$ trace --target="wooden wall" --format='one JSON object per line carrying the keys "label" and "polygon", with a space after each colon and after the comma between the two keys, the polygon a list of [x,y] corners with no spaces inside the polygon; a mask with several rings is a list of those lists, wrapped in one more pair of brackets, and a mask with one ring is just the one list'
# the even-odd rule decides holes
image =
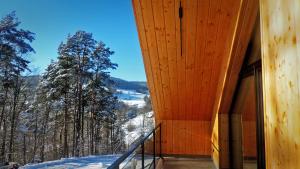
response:
{"label": "wooden wall", "polygon": [[208,121],[180,120],[163,120],[161,121],[156,121],[162,123],[162,131],[163,135],[162,140],[162,152],[165,154],[189,155],[196,155],[211,156],[211,151],[210,132],[211,134],[210,126],[210,122]]}
{"label": "wooden wall", "polygon": [[263,83],[264,97],[265,126],[266,156],[266,163],[267,169],[275,169],[300,168],[300,88],[300,0],[261,0],[260,3],[262,42]]}

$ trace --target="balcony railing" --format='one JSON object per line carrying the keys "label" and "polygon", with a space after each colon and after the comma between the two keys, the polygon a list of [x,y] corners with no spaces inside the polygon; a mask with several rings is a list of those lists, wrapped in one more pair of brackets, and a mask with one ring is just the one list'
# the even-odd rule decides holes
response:
{"label": "balcony railing", "polygon": [[153,168],[155,169],[157,160],[162,157],[162,153],[161,152],[162,148],[161,143],[161,124],[158,124],[152,131],[145,135],[143,135],[139,138],[137,142],[130,147],[127,152],[126,152],[111,165],[107,168],[110,169],[125,169],[134,168],[138,169]]}

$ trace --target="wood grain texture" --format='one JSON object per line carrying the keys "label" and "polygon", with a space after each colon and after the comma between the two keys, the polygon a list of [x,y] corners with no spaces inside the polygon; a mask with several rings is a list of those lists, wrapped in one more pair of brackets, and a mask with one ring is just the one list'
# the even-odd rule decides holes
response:
{"label": "wood grain texture", "polygon": [[[224,42],[230,42],[234,32],[232,29],[236,23],[240,1],[230,1],[230,6],[228,1],[224,0],[195,0],[191,1],[187,0],[133,0],[133,3],[140,40],[147,76],[149,83],[150,92],[156,103],[154,105],[156,109],[157,119],[166,120],[191,120],[210,121],[212,116],[212,110],[214,103],[218,80],[221,68],[221,61],[225,58],[229,57],[230,45],[224,44]],[[180,1],[183,7],[182,32],[180,32],[180,21],[178,11]]]}
{"label": "wood grain texture", "polygon": [[242,123],[243,129],[243,156],[245,157],[249,157],[253,158],[257,157],[256,137],[256,121],[244,121],[244,119]]}
{"label": "wood grain texture", "polygon": [[299,121],[300,117],[300,71],[299,73],[300,58],[300,1],[284,0],[273,1],[269,0],[261,0],[260,3],[262,42],[263,93],[264,105],[265,131],[265,137],[266,165],[267,169],[300,168],[300,162],[299,158],[300,154],[300,125]]}
{"label": "wood grain texture", "polygon": [[[218,79],[214,102],[212,109],[212,126],[215,126],[217,121],[218,131],[218,138],[219,156],[214,156],[214,158],[220,158],[213,161],[219,161],[219,168],[229,168],[229,147],[228,120],[226,120],[228,115],[236,86],[238,80],[239,74],[242,64],[244,60],[244,56],[249,42],[257,14],[258,10],[258,0],[244,0],[239,2],[238,11],[238,15],[233,15],[236,21],[231,30],[233,34],[227,39],[226,43],[229,47],[225,48],[224,52],[229,57],[222,57]],[[219,120],[216,120],[217,116]],[[216,131],[212,130],[212,133]],[[211,134],[213,136],[216,134]]]}
{"label": "wood grain texture", "polygon": [[[248,27],[251,28],[252,20],[251,16],[255,14],[255,9],[254,1],[240,0],[132,0],[139,36],[147,77],[148,84],[154,108],[156,123],[161,122],[168,129],[163,129],[164,137],[171,140],[164,140],[164,153],[181,154],[210,154],[211,146],[211,132],[207,134],[206,129],[212,131],[211,122],[214,116],[215,105],[218,104],[218,97],[228,95],[224,95],[218,86],[223,85],[224,80],[227,76],[224,75],[224,71],[231,75],[237,72],[230,69],[227,64],[230,59],[236,60],[243,52],[244,47],[247,43],[247,37],[250,31],[242,31]],[[180,1],[183,8],[182,29],[180,27],[179,9]],[[240,62],[233,62],[234,67],[238,67]],[[231,83],[232,77],[226,80],[226,83]],[[247,2],[241,9],[241,2]],[[182,131],[181,135],[176,131]],[[198,136],[194,140],[194,135]],[[237,34],[235,30],[239,30]]]}

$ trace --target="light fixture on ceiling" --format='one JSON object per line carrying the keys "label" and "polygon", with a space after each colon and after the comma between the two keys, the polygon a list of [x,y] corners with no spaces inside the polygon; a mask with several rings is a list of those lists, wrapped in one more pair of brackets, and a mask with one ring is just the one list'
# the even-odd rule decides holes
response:
{"label": "light fixture on ceiling", "polygon": [[179,7],[179,12],[180,26],[180,43],[181,55],[181,57],[183,52],[182,49],[183,44],[182,41],[182,23],[183,13],[183,9],[181,4],[181,0],[180,2]]}

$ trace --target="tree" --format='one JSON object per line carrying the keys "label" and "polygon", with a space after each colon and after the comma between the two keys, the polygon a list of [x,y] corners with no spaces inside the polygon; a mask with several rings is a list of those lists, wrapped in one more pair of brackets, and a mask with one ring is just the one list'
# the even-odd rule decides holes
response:
{"label": "tree", "polygon": [[[87,106],[88,100],[91,100],[92,107],[91,110],[92,122],[91,120],[90,126],[94,126],[94,116],[97,115],[96,110],[97,110],[96,105],[100,102],[106,101],[110,99],[110,97],[104,97],[108,96],[105,88],[105,84],[109,76],[108,69],[114,69],[118,66],[111,62],[109,57],[114,53],[108,48],[106,48],[104,42],[98,42],[94,40],[91,33],[87,33],[83,31],[77,31],[74,35],[68,37],[66,43],[62,43],[60,46],[59,51],[60,56],[72,61],[74,65],[73,69],[75,77],[74,81],[76,82],[75,89],[75,107],[76,105],[74,116],[74,138],[73,153],[76,157],[80,155],[80,151],[79,147],[83,147],[85,143],[84,136],[84,125],[85,109]],[[90,127],[92,135],[94,132]],[[101,100],[97,99],[97,97],[101,97]],[[81,150],[82,154],[84,154],[84,150]],[[103,109],[99,110],[103,112]]]}
{"label": "tree", "polygon": [[[18,29],[20,23],[16,17],[15,12],[12,12],[3,18],[0,22],[0,75],[2,82],[2,88],[4,92],[0,94],[3,95],[3,101],[0,119],[0,128],[2,124],[6,125],[2,128],[7,128],[7,118],[4,117],[8,115],[8,107],[10,107],[10,115],[11,113],[10,124],[9,150],[9,160],[12,161],[12,153],[15,153],[13,148],[14,144],[14,139],[16,126],[15,125],[18,113],[17,108],[18,103],[22,84],[21,73],[28,69],[28,65],[29,61],[24,58],[24,54],[26,54],[34,51],[30,44],[34,39],[34,33],[22,29]],[[7,106],[6,104],[8,100],[8,95],[11,89],[12,96],[12,106]],[[5,152],[5,147],[2,148],[1,156],[4,156]],[[4,132],[3,141],[5,143],[6,136],[6,132]]]}

